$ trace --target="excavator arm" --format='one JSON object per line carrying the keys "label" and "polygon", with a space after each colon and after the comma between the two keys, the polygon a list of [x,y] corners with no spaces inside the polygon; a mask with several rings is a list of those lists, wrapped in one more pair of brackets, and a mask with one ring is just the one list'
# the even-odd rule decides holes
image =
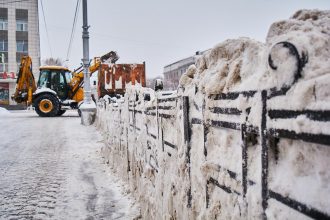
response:
{"label": "excavator arm", "polygon": [[99,70],[100,65],[104,62],[106,62],[106,61],[111,63],[114,64],[119,58],[118,54],[114,51],[112,51],[100,57],[96,57],[94,58],[92,63],[89,68],[90,75],[91,75],[98,70]]}
{"label": "excavator arm", "polygon": [[32,71],[32,61],[30,56],[24,56],[21,58],[20,69],[19,67],[18,77],[16,83],[16,89],[14,94],[11,98],[18,103],[26,102],[28,106],[32,104],[32,96],[34,91],[35,93],[36,89],[36,85],[34,77]]}
{"label": "excavator arm", "polygon": [[[79,92],[83,85],[84,81],[83,66],[78,67],[80,68],[75,69],[72,73],[73,77],[69,84],[71,88],[71,93],[70,97],[75,100],[77,101],[81,101],[82,97],[81,92]],[[105,62],[115,63],[119,58],[118,54],[114,51],[110,51],[110,52],[100,57],[95,57],[89,67],[89,71],[90,75],[97,71],[102,63]]]}

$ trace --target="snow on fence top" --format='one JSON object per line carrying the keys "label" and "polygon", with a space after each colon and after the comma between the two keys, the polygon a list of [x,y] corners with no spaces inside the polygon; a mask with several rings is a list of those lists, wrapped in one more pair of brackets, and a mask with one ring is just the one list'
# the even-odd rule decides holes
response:
{"label": "snow on fence top", "polygon": [[[330,71],[330,30],[330,11],[303,10],[297,12],[288,20],[277,22],[271,25],[265,44],[260,42],[246,38],[227,40],[217,45],[197,61],[196,66],[191,66],[184,76],[181,78],[180,85],[186,88],[192,86],[197,86],[200,91],[206,94],[212,94],[239,91],[257,90],[288,87],[298,81],[294,78],[301,78],[291,91],[295,97],[295,101],[288,103],[293,108],[304,107],[309,104],[311,108],[320,108],[330,105],[327,86],[329,83],[327,75]],[[309,91],[315,89],[314,94],[319,97],[316,103],[314,98]],[[298,64],[302,69],[300,75],[295,74]]]}
{"label": "snow on fence top", "polygon": [[265,44],[245,38],[228,40],[215,46],[210,52],[204,55],[182,75],[177,93],[161,93],[143,88],[129,88],[125,97],[125,102],[112,103],[99,102],[97,121],[98,125],[104,130],[108,146],[104,151],[111,164],[123,177],[127,179],[131,189],[145,206],[142,210],[143,218],[158,219],[306,219],[330,219],[330,147],[330,89],[330,11],[304,10],[296,12],[290,19],[274,23],[270,28]]}

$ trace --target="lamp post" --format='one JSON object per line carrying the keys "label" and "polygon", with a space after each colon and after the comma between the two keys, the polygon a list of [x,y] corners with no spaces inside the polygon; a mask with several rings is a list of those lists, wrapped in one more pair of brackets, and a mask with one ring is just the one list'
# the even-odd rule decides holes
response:
{"label": "lamp post", "polygon": [[90,76],[89,71],[89,33],[88,28],[89,30],[87,15],[87,0],[83,0],[82,2],[83,12],[83,30],[82,34],[83,44],[83,59],[82,59],[84,70],[84,101],[82,105],[78,108],[81,110],[81,123],[84,125],[92,125],[95,120],[96,110],[96,106],[94,102],[91,98]]}

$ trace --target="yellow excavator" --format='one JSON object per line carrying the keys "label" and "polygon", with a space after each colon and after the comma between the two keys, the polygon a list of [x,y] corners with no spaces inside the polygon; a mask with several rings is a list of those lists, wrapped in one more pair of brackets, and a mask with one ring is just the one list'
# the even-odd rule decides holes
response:
{"label": "yellow excavator", "polygon": [[[84,94],[83,90],[84,80],[83,68],[82,66],[71,72],[68,68],[61,66],[41,66],[37,86],[32,71],[32,62],[30,56],[23,56],[21,60],[16,86],[16,90],[14,94],[11,98],[18,103],[25,103],[29,106],[33,106],[38,115],[42,117],[51,117],[63,115],[67,109],[78,109],[82,103],[84,98]],[[104,62],[109,62],[114,64],[119,58],[116,52],[112,51],[100,57],[95,57],[89,68],[89,72],[92,74],[99,69],[100,65]]]}

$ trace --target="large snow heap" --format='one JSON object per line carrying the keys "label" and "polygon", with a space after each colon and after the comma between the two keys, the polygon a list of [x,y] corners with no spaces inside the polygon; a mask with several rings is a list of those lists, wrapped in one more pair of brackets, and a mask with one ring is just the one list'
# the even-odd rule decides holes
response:
{"label": "large snow heap", "polygon": [[[280,42],[289,42],[294,45],[297,49],[301,58],[304,58],[306,63],[302,70],[301,74],[303,79],[301,84],[298,83],[292,92],[297,94],[304,99],[304,104],[323,100],[324,102],[318,106],[330,105],[330,92],[327,86],[329,84],[330,62],[330,11],[306,10],[300,10],[293,15],[290,19],[273,23],[270,28],[266,39],[266,43],[262,43],[248,38],[230,39],[223,42],[217,45],[207,53],[199,58],[196,64],[190,67],[180,80],[180,85],[187,89],[192,86],[197,86],[203,92],[207,94],[211,94],[223,92],[269,89],[275,87],[280,88],[285,85],[289,86],[294,80],[294,73],[297,63],[296,58],[292,55],[288,49],[281,46],[274,46]],[[268,63],[268,54],[273,54],[272,59],[278,68],[276,70],[272,69]],[[308,92],[313,89],[313,96]]]}
{"label": "large snow heap", "polygon": [[189,67],[186,73],[181,77],[178,92],[166,94],[141,87],[128,87],[123,101],[100,102],[97,115],[97,124],[104,131],[107,145],[103,152],[105,157],[120,176],[128,181],[130,189],[142,204],[141,214],[144,219],[266,219],[328,219],[330,214],[330,172],[328,168],[330,164],[330,121],[329,117],[330,103],[330,11],[302,10],[295,13],[290,19],[271,24],[265,43],[246,38],[227,40],[217,45],[199,58],[196,64]]}

